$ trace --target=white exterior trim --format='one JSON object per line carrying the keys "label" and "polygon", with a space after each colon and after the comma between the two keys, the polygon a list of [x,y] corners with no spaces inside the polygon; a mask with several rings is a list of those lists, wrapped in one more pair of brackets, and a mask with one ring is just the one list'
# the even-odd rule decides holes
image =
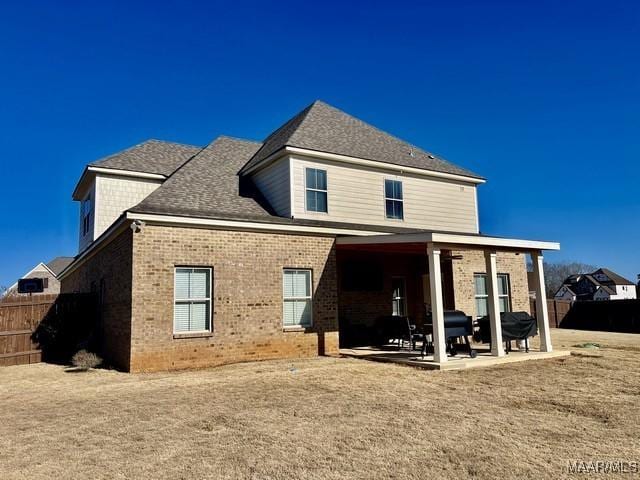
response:
{"label": "white exterior trim", "polygon": [[354,157],[318,151],[295,147],[286,146],[257,164],[242,172],[242,174],[247,174],[264,167],[273,161],[287,154],[295,154],[340,162],[390,170],[411,173],[417,175],[450,179],[476,184],[481,184],[486,183],[486,180],[459,174],[453,174],[422,169],[414,167],[404,166],[378,161],[363,159]]}
{"label": "white exterior trim", "polygon": [[518,239],[483,236],[475,235],[455,234],[431,232],[425,232],[423,233],[415,233],[350,237],[343,237],[336,240],[337,245],[391,244],[398,243],[420,243],[447,244],[481,247],[500,247],[513,249],[532,250],[560,250],[560,244],[556,242],[552,242]]}
{"label": "white exterior trim", "polygon": [[143,172],[109,168],[103,167],[87,166],[81,176],[76,185],[72,194],[72,198],[76,201],[79,193],[78,190],[80,186],[90,172],[97,174],[100,173],[109,175],[139,178],[148,179],[165,180],[167,176],[160,174],[147,173]]}
{"label": "white exterior trim", "polygon": [[86,171],[92,172],[108,174],[113,175],[130,177],[152,179],[157,179],[162,180],[167,178],[165,175],[133,171],[100,167],[89,166]]}
{"label": "white exterior trim", "polygon": [[293,232],[317,234],[338,235],[390,235],[383,232],[375,231],[346,229],[330,227],[311,226],[269,223],[264,223],[248,221],[226,220],[211,219],[192,217],[184,217],[167,215],[149,214],[126,212],[126,218],[130,220],[140,220],[145,222],[174,225],[183,225],[200,227],[242,229],[258,231],[274,231]]}
{"label": "white exterior trim", "polygon": [[122,217],[112,224],[99,238],[95,240],[69,265],[56,277],[60,280],[84,263],[92,254],[97,252],[107,245],[106,239],[110,237],[113,232],[121,228],[126,218]]}

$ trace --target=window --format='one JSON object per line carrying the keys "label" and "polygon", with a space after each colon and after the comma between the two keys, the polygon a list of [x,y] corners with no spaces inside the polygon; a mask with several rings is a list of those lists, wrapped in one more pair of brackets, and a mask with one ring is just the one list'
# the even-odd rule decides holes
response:
{"label": "window", "polygon": [[[479,317],[483,317],[488,315],[488,295],[487,278],[486,274],[474,274],[475,290],[476,314]],[[506,312],[510,311],[510,297],[509,278],[508,274],[497,274],[498,286],[498,296],[500,307],[500,312]]]}
{"label": "window", "polygon": [[284,327],[307,327],[312,325],[312,301],[311,270],[301,269],[285,269],[283,272],[283,321]]}
{"label": "window", "polygon": [[81,202],[81,209],[82,235],[85,236],[89,232],[90,228],[91,204],[91,195],[89,195]]}
{"label": "window", "polygon": [[174,332],[178,333],[189,332],[206,332],[211,331],[211,268],[189,267],[176,267],[175,272],[174,299]]}
{"label": "window", "polygon": [[397,316],[406,316],[406,286],[404,278],[392,278],[392,315]]}
{"label": "window", "polygon": [[401,181],[385,179],[385,198],[386,218],[402,220],[403,218],[403,198],[402,183]]}
{"label": "window", "polygon": [[327,177],[326,170],[323,170],[311,168],[306,168],[306,209],[309,211],[327,213]]}

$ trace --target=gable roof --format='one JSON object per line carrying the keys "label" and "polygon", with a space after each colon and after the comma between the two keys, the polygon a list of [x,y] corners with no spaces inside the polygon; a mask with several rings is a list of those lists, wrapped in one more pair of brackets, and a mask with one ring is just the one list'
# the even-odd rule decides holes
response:
{"label": "gable roof", "polygon": [[462,175],[482,179],[479,175],[453,164],[442,158],[397,138],[321,101],[316,101],[295,116],[267,137],[260,149],[255,153],[241,171],[243,173],[259,164],[268,157],[287,146],[353,157],[397,165],[444,173]]}
{"label": "gable roof", "polygon": [[238,175],[238,171],[255,153],[261,147],[261,143],[224,136],[220,136],[177,170],[159,187],[138,204],[127,211],[134,213],[157,214],[216,219],[257,221],[273,224],[319,226],[363,230],[372,229],[376,231],[393,233],[421,231],[414,228],[387,226],[381,226],[279,217],[249,178]]}
{"label": "gable roof", "polygon": [[169,176],[190,158],[201,150],[201,147],[151,139],[93,162],[88,166],[116,169]]}
{"label": "gable roof", "polygon": [[73,262],[74,257],[68,257],[60,256],[53,259],[46,263],[47,268],[57,277],[65,268]]}
{"label": "gable roof", "polygon": [[611,282],[600,282],[600,284],[626,285],[635,285],[634,283],[628,280],[614,272],[606,268],[601,268],[591,273],[591,275],[595,275],[602,274],[609,278]]}

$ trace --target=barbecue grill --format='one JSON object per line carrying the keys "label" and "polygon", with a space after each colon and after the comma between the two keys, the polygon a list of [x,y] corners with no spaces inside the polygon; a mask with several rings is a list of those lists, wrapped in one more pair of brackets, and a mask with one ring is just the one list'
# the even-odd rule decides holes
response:
{"label": "barbecue grill", "polygon": [[[471,358],[477,357],[477,351],[471,348],[469,337],[473,335],[473,319],[461,311],[453,310],[444,312],[444,321],[446,345],[447,351],[453,356],[457,355],[457,351],[460,346],[457,342],[458,337],[462,337],[465,343],[465,347],[469,352]],[[421,352],[424,357],[428,349],[433,352],[433,343],[425,340],[429,334],[433,340],[433,323],[431,313],[428,313],[424,328],[425,339]]]}
{"label": "barbecue grill", "polygon": [[[524,340],[526,352],[529,350],[528,343],[528,338],[537,335],[537,326],[535,318],[530,315],[526,312],[502,312],[500,316],[501,320],[502,340],[507,343],[507,352],[511,350],[510,343],[513,340]],[[480,340],[484,343],[491,343],[491,330],[489,316],[478,319],[479,333]]]}

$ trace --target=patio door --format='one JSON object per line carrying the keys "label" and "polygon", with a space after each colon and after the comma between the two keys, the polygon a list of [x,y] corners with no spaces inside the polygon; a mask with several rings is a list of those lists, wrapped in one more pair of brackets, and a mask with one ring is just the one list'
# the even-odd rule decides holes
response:
{"label": "patio door", "polygon": [[397,316],[406,316],[407,314],[406,284],[405,277],[392,277],[392,315]]}

